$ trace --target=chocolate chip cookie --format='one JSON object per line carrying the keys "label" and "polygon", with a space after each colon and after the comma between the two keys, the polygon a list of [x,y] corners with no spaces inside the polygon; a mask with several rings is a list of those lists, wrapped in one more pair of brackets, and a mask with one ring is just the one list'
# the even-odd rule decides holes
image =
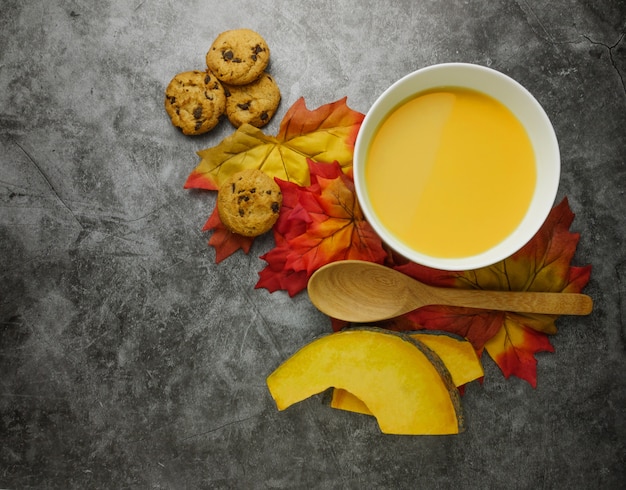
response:
{"label": "chocolate chip cookie", "polygon": [[259,78],[269,64],[270,51],[266,41],[255,31],[248,29],[235,29],[220,33],[210,47],[206,55],[206,62],[208,67],[222,82],[234,85],[244,85],[252,82]]}
{"label": "chocolate chip cookie", "polygon": [[179,73],[171,81],[165,91],[165,107],[173,125],[181,129],[185,135],[199,135],[207,132],[216,126],[225,110],[226,102],[224,88],[217,78],[209,72],[196,70]]}
{"label": "chocolate chip cookie", "polygon": [[265,126],[273,116],[279,104],[281,97],[280,91],[278,86],[272,77],[268,74],[264,72],[258,80],[249,84],[240,86],[236,86],[224,84],[226,96],[226,114],[230,122],[237,128],[243,124],[247,123],[259,128]]}
{"label": "chocolate chip cookie", "polygon": [[250,237],[258,236],[270,230],[279,217],[279,213],[282,203],[282,194],[279,186],[273,179],[259,169],[248,169],[237,173],[224,181],[220,187],[217,200],[218,212],[222,222],[231,232]]}

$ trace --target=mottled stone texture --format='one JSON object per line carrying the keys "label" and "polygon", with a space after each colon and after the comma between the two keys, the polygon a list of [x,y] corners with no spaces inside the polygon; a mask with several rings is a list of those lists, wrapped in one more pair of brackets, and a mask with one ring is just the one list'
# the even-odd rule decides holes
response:
{"label": "mottled stone texture", "polygon": [[[1,0],[0,7],[0,488],[321,488],[521,488],[619,488],[626,474],[626,394],[625,373],[626,235],[626,4],[623,0],[343,1],[156,1],[152,0],[48,1]],[[294,297],[253,288],[265,263],[258,257],[273,246],[271,235],[256,241],[249,255],[239,253],[218,265],[201,229],[216,200],[213,193],[184,191],[182,185],[197,161],[196,151],[214,145],[234,130],[225,122],[207,136],[187,138],[171,126],[163,108],[164,88],[176,72],[204,67],[204,54],[219,31],[246,26],[263,33],[272,49],[271,71],[283,91],[283,101],[267,132],[274,135],[287,108],[302,95],[311,109],[346,96],[351,107],[364,113],[387,86],[412,70],[437,62],[464,61],[490,66],[516,78],[536,96],[552,119],[560,142],[563,172],[558,201],[567,196],[576,217],[571,229],[581,234],[575,265],[594,265],[587,291],[596,301],[594,314],[584,318],[562,317],[553,344],[557,352],[538,355],[538,388],[514,378],[506,380],[488,358],[484,385],[470,385],[464,397],[468,431],[457,437],[383,437],[371,418],[332,411],[315,398],[278,413],[265,387],[264,377],[300,345],[331,328],[328,319],[315,310],[304,293]]]}

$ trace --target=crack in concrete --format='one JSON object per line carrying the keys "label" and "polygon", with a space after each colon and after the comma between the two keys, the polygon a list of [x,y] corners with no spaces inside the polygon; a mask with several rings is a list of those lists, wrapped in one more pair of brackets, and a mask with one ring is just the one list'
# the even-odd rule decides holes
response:
{"label": "crack in concrete", "polygon": [[39,174],[43,179],[53,194],[56,198],[61,204],[70,214],[80,227],[83,231],[86,229],[73,211],[63,199],[53,185],[48,177],[40,166],[35,160],[18,142],[11,138],[11,142],[23,153],[35,168]]}
{"label": "crack in concrete", "polygon": [[[617,291],[618,307],[620,312],[626,311],[626,301],[625,297],[626,287],[626,275],[622,273],[626,272],[626,260],[616,265],[615,270],[616,273],[618,286]],[[620,337],[622,341],[622,346],[626,348],[626,325],[623,320],[624,316],[620,314],[619,318],[620,330]]]}
{"label": "crack in concrete", "polygon": [[[521,10],[530,14],[536,23],[544,33],[545,37],[551,44],[556,45],[557,43],[544,24],[534,10],[527,1],[523,1],[523,7],[518,1],[517,3]],[[527,19],[529,27],[540,37],[542,37],[540,33],[537,32],[531,22]]]}
{"label": "crack in concrete", "polygon": [[609,55],[609,59],[613,68],[616,72],[620,80],[624,92],[626,95],[626,82],[624,74],[622,74],[616,62],[613,54],[615,49],[624,39],[626,35],[626,32],[623,32],[615,43],[611,45],[591,39],[588,35],[582,35],[589,42],[594,45],[600,46],[607,49]]}
{"label": "crack in concrete", "polygon": [[229,421],[222,424],[201,432],[193,433],[182,438],[182,442],[196,438],[208,435],[222,430],[231,426],[239,424],[253,419],[259,417],[259,414],[254,414],[242,418]]}

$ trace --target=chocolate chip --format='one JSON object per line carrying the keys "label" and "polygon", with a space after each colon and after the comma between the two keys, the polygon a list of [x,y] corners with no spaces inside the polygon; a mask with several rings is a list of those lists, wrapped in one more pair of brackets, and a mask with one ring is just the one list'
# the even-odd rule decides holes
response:
{"label": "chocolate chip", "polygon": [[274,213],[278,213],[280,209],[280,206],[278,202],[273,202],[271,206],[271,208]]}
{"label": "chocolate chip", "polygon": [[228,97],[232,96],[231,95],[231,93],[227,87],[224,87],[225,96]]}
{"label": "chocolate chip", "polygon": [[173,104],[175,103],[176,99],[176,97],[174,96],[170,96],[169,99],[170,103]]}
{"label": "chocolate chip", "polygon": [[272,193],[272,191],[270,190],[266,190],[266,194],[269,195],[273,194]]}
{"label": "chocolate chip", "polygon": [[233,59],[234,55],[232,51],[230,50],[226,50],[228,51],[223,52],[223,59],[227,61],[229,61]]}
{"label": "chocolate chip", "polygon": [[245,212],[243,208],[239,208],[238,211],[240,217],[244,217]]}
{"label": "chocolate chip", "polygon": [[244,103],[242,104],[237,104],[237,108],[238,107],[242,110],[249,110],[249,103]]}
{"label": "chocolate chip", "polygon": [[269,117],[267,113],[268,112],[264,112],[260,115],[260,119],[264,121],[268,119]]}
{"label": "chocolate chip", "polygon": [[252,188],[251,190],[250,188],[250,193],[252,194],[256,193],[256,188]]}
{"label": "chocolate chip", "polygon": [[232,183],[231,186],[231,192],[234,193],[235,191],[235,187],[236,189],[235,183]]}
{"label": "chocolate chip", "polygon": [[257,55],[255,54],[254,53],[251,57],[252,60],[256,62],[257,60]]}
{"label": "chocolate chip", "polygon": [[202,111],[202,106],[198,106],[194,108],[193,113],[193,117],[196,119],[201,119],[203,110]]}
{"label": "chocolate chip", "polygon": [[260,53],[266,50],[263,48],[258,44],[253,48],[253,52],[255,55]]}
{"label": "chocolate chip", "polygon": [[205,76],[204,83],[207,84],[209,83],[211,79],[210,75],[206,74]]}
{"label": "chocolate chip", "polygon": [[233,58],[232,61],[234,63],[240,63],[243,61],[239,58]]}
{"label": "chocolate chip", "polygon": [[198,120],[195,125],[195,131],[198,131],[201,127],[203,123],[203,121],[202,120]]}

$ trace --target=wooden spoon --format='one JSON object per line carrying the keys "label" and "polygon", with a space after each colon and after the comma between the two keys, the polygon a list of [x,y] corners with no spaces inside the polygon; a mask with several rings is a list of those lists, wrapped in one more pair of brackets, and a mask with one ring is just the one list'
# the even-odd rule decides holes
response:
{"label": "wooden spoon", "polygon": [[587,295],[571,293],[528,292],[468,290],[428,286],[396,270],[370,262],[354,260],[346,260],[330,263],[316,271],[311,277],[308,284],[308,293],[313,304],[322,312],[335,319],[359,323],[379,321],[395,317],[426,305],[445,305],[517,312],[563,315],[586,315],[591,312],[593,304],[592,299]]}

